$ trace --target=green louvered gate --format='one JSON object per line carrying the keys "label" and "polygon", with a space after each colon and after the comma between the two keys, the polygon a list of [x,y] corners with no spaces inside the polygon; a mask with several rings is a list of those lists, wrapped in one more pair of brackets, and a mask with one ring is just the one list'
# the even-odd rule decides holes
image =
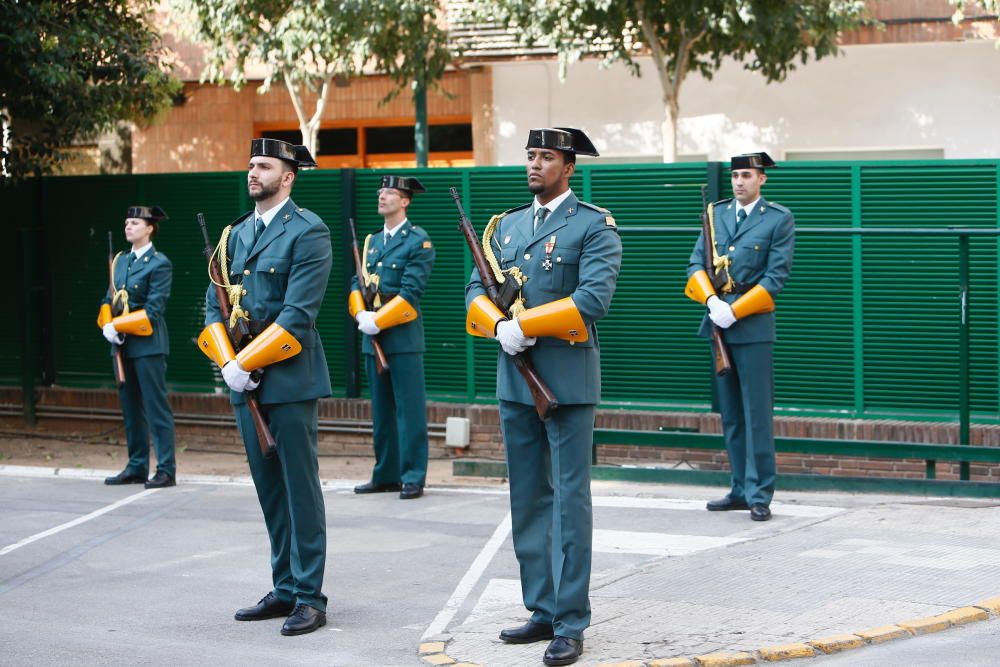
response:
{"label": "green louvered gate", "polygon": [[[776,399],[780,410],[818,416],[877,416],[954,417],[959,405],[958,239],[951,238],[829,236],[807,233],[814,227],[998,227],[999,161],[933,161],[929,162],[792,162],[770,172],[764,195],[793,209],[799,233],[793,275],[778,302],[779,342],[776,348]],[[0,205],[14,212],[20,228],[40,224],[46,245],[41,257],[50,275],[52,350],[39,349],[61,386],[110,386],[108,351],[93,322],[106,279],[106,233],[110,228],[122,248],[121,221],[125,206],[139,202],[161,204],[171,216],[156,243],[174,262],[174,285],[167,316],[171,334],[170,386],[177,391],[219,391],[221,381],[191,343],[201,327],[206,277],[195,213],[205,212],[214,239],[225,224],[250,207],[242,172],[160,175],[44,178],[40,214],[35,183],[0,190]],[[710,400],[708,346],[694,335],[701,312],[683,296],[686,263],[696,235],[629,233],[623,233],[624,262],[610,316],[600,325],[606,406],[704,409]],[[481,231],[491,215],[529,201],[522,168],[397,170],[420,177],[430,192],[415,197],[409,217],[430,233],[438,256],[422,305],[427,330],[427,394],[436,400],[494,401],[496,343],[464,335],[464,284],[471,267],[448,188],[459,187],[474,225]],[[331,171],[303,172],[293,195],[297,203],[318,213],[331,228],[336,260],[318,325],[326,348],[335,396],[348,395],[359,341],[346,314],[344,284],[352,267],[346,248],[345,212],[354,211],[361,238],[382,226],[375,207],[380,170]],[[728,194],[728,177],[717,166],[701,163],[588,166],[582,159],[572,185],[579,197],[610,209],[620,227],[697,227],[701,208],[699,184]],[[1000,418],[997,319],[997,239],[975,237],[971,246],[971,402],[978,422]],[[8,328],[0,333],[0,383],[21,384],[20,332]],[[12,243],[0,247],[0,260],[18,267],[23,252]]]}

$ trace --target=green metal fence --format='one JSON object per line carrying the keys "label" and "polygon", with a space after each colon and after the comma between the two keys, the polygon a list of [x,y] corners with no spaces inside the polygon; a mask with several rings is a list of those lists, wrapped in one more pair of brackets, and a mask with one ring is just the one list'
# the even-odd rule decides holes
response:
{"label": "green metal fence", "polygon": [[[776,400],[779,411],[825,416],[955,418],[961,397],[958,240],[925,237],[802,234],[798,238],[793,275],[778,302],[779,342],[776,348]],[[174,263],[174,286],[167,314],[172,343],[167,380],[175,391],[220,391],[220,380],[192,343],[201,327],[206,277],[195,213],[205,212],[212,233],[250,207],[242,172],[133,176],[53,177],[0,191],[0,205],[14,214],[21,242],[0,245],[0,255],[22,278],[14,309],[37,308],[37,328],[26,317],[0,331],[0,383],[22,385],[26,360],[38,382],[87,387],[111,385],[106,346],[93,321],[106,283],[106,233],[111,228],[120,240],[124,207],[137,203],[161,204],[171,216],[156,242]],[[694,335],[701,312],[682,295],[687,259],[695,241],[694,234],[625,234],[622,271],[611,313],[600,326],[605,406],[702,409],[711,402],[708,346]],[[817,162],[788,163],[770,173],[764,195],[793,209],[798,228],[1000,228],[1000,160],[853,163]],[[463,285],[471,267],[447,187],[460,186],[473,221],[481,230],[491,215],[529,200],[522,168],[397,170],[419,176],[430,192],[415,199],[409,216],[434,239],[438,257],[424,301],[428,395],[435,400],[493,401],[496,343],[464,335]],[[345,287],[350,266],[344,220],[353,213],[362,234],[380,229],[374,195],[381,172],[375,170],[322,170],[302,173],[293,195],[297,203],[317,212],[332,228],[336,262],[319,323],[337,396],[366,391],[357,363],[358,341],[345,310]],[[620,226],[694,227],[701,207],[698,188],[663,186],[708,183],[711,191],[728,194],[727,176],[718,163],[587,165],[581,161],[572,185],[579,197],[610,209]],[[1000,419],[996,293],[998,240],[978,237],[970,240],[970,402],[976,422]],[[23,278],[30,259],[42,270]]]}

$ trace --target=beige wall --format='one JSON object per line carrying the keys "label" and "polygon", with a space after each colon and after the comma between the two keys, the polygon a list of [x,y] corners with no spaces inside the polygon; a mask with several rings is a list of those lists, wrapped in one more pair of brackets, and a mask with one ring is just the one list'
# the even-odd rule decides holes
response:
{"label": "beige wall", "polygon": [[[710,81],[692,74],[681,92],[681,117],[678,124],[678,147],[680,155],[704,155],[713,160],[727,160],[731,155],[763,149],[779,160],[789,151],[928,149],[940,150],[945,158],[995,158],[1000,152],[1000,127],[992,110],[1000,107],[1000,52],[990,40],[976,41],[845,46],[843,55],[800,66],[781,83],[768,84],[761,75],[745,71],[740,64],[728,59]],[[565,83],[559,80],[557,63],[541,61],[493,65],[494,122],[497,136],[496,157],[498,164],[520,164],[530,127],[571,125],[585,129],[603,156],[646,161],[662,159],[662,106],[659,83],[650,59],[642,59],[642,78],[634,77],[620,64],[603,70],[593,59],[571,65]],[[523,101],[523,90],[533,90],[534,104],[526,105]]]}
{"label": "beige wall", "polygon": [[[254,137],[256,124],[271,127],[279,125],[295,128],[299,125],[285,86],[276,86],[264,95],[257,94],[258,84],[250,84],[238,93],[231,88],[207,84],[187,83],[185,87],[186,103],[173,109],[151,127],[136,129],[133,142],[133,173],[240,170],[245,167],[250,140]],[[414,114],[411,95],[406,90],[386,104],[379,104],[393,87],[388,77],[365,77],[351,80],[345,87],[332,87],[324,110],[324,125],[378,119],[412,120]],[[447,73],[440,85],[447,95],[435,89],[428,94],[428,114],[432,117],[473,117],[474,142],[477,146],[477,156],[486,149],[484,159],[491,159],[490,146],[479,149],[480,134],[486,142],[491,136],[492,122],[476,121],[473,106],[482,114],[491,107],[491,84],[488,67],[471,74],[463,72]],[[308,110],[315,107],[315,95],[305,101],[304,108]]]}

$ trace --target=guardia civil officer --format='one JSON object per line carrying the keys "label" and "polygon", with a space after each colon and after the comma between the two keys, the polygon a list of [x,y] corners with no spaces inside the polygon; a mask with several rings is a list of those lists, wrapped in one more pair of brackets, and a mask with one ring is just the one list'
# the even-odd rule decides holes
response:
{"label": "guardia civil officer", "polygon": [[[416,177],[382,176],[378,197],[378,212],[385,219],[381,233],[366,236],[362,253],[365,287],[375,287],[374,310],[367,310],[355,275],[349,299],[349,309],[364,337],[362,346],[372,399],[373,433],[376,462],[369,482],[356,486],[353,491],[360,494],[397,491],[401,499],[414,499],[423,495],[428,459],[428,444],[423,356],[425,351],[423,320],[420,316],[419,303],[428,281],[435,256],[433,245],[427,233],[410,222],[407,212],[415,194],[427,191]],[[377,372],[371,336],[377,336],[389,362],[387,372]]]}
{"label": "guardia civil officer", "polygon": [[[510,644],[551,640],[543,656],[546,665],[573,664],[583,652],[583,635],[590,622],[589,584],[592,552],[591,453],[596,404],[600,401],[600,351],[595,323],[608,313],[620,266],[622,249],[615,223],[608,211],[578,200],[569,185],[578,155],[599,155],[583,131],[571,128],[531,129],[526,148],[527,184],[534,201],[495,216],[484,232],[484,245],[492,249],[491,270],[520,283],[520,299],[504,314],[487,298],[479,273],[474,271],[466,290],[467,332],[477,335],[492,334],[498,341],[497,393],[508,468],[514,549],[519,563],[523,601],[531,616],[523,626],[502,630],[499,639]],[[526,351],[560,405],[545,422],[538,417],[527,384],[516,369],[512,356]]]}
{"label": "guardia civil officer", "polygon": [[[144,483],[145,488],[175,487],[176,471],[174,418],[169,404],[165,376],[170,343],[164,314],[171,290],[172,264],[165,254],[155,248],[153,241],[162,222],[168,219],[166,213],[157,206],[133,206],[126,210],[124,234],[132,249],[127,253],[118,253],[112,261],[111,273],[114,290],[109,289],[99,311],[98,324],[109,343],[121,346],[125,381],[118,389],[125,427],[129,460],[123,472],[105,479],[105,485]],[[156,452],[157,466],[155,475],[148,480],[150,437]]]}
{"label": "guardia civil officer", "polygon": [[[331,395],[328,367],[316,324],[331,267],[332,253],[329,229],[315,213],[297,206],[290,197],[300,167],[315,167],[315,163],[307,148],[272,139],[252,140],[247,181],[250,198],[256,202],[255,209],[225,228],[218,252],[226,267],[223,275],[234,312],[247,318],[253,340],[236,353],[230,343],[220,313],[214,285],[209,286],[206,299],[206,327],[198,341],[204,352],[219,365],[229,389],[270,540],[273,587],[256,605],[237,610],[235,619],[246,622],[286,616],[281,635],[309,634],[325,624],[327,597],[321,592],[326,556],[325,506],[319,477],[317,453],[318,399]],[[276,456],[263,457],[244,394],[253,390],[277,446]],[[261,371],[259,383],[251,377],[251,371]]]}
{"label": "guardia civil officer", "polygon": [[689,259],[686,295],[709,308],[700,327],[700,336],[709,337],[713,325],[721,328],[734,368],[724,376],[714,376],[732,477],[730,492],[722,499],[708,502],[707,509],[712,511],[749,510],[751,520],[766,521],[772,516],[769,507],[774,492],[776,467],[773,433],[773,407],[774,385],[773,348],[776,335],[774,299],[783,288],[791,270],[795,242],[794,219],[790,210],[761,196],[761,189],[767,180],[766,169],[777,166],[765,152],[739,155],[730,159],[733,196],[710,205],[713,237],[718,272],[714,282],[704,269],[704,239],[700,237]]}

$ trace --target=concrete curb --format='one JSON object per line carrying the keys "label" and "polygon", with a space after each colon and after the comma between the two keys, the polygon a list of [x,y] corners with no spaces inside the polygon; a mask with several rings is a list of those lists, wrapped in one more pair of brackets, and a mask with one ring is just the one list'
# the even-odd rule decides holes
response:
{"label": "concrete curb", "polygon": [[[747,652],[721,651],[688,657],[661,658],[650,660],[637,660],[633,659],[602,663],[597,667],[733,667],[807,658],[842,652],[901,638],[918,636],[1000,616],[1000,595],[932,616],[904,621],[894,625],[882,626],[851,633],[808,640],[798,643],[770,646]],[[475,663],[463,662],[447,654],[447,645],[451,640],[451,636],[442,636],[441,640],[421,644],[419,648],[420,657],[424,662],[434,665],[450,665],[454,667],[483,667]]]}

